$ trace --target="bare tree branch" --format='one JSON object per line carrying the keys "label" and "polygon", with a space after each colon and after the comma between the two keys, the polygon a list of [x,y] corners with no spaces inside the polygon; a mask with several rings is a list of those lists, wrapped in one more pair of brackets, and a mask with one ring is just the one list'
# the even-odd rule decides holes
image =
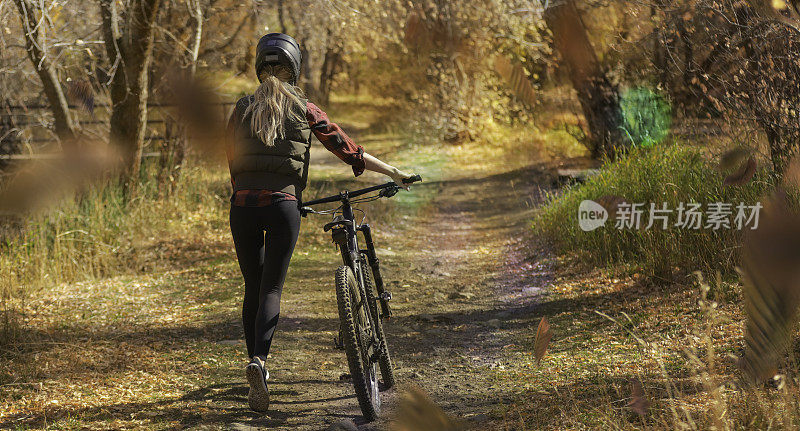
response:
{"label": "bare tree branch", "polygon": [[[64,145],[74,145],[76,126],[70,113],[67,99],[59,81],[54,64],[47,56],[42,28],[45,24],[45,11],[38,8],[28,0],[14,0],[18,10],[21,24],[23,30],[27,53],[41,81],[45,95],[50,105],[54,118],[54,123],[55,132]],[[36,16],[37,9],[41,17]]]}

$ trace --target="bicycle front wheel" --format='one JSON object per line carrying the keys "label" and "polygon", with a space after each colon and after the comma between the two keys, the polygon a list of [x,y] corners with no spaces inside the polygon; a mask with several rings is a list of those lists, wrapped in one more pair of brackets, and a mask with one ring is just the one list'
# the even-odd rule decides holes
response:
{"label": "bicycle front wheel", "polygon": [[342,338],[355,391],[364,418],[369,422],[377,419],[380,408],[380,402],[376,363],[370,359],[370,348],[374,349],[372,341],[372,329],[370,322],[368,306],[362,295],[351,268],[347,266],[341,266],[336,271],[335,280],[340,321]]}
{"label": "bicycle front wheel", "polygon": [[[374,322],[375,332],[381,345],[381,352],[378,362],[383,380],[383,385],[384,389],[390,389],[395,385],[396,381],[393,368],[392,360],[389,352],[388,343],[380,316]],[[375,298],[375,288],[370,268],[366,262],[362,261],[362,270],[364,282],[368,300],[377,307],[377,298]]]}

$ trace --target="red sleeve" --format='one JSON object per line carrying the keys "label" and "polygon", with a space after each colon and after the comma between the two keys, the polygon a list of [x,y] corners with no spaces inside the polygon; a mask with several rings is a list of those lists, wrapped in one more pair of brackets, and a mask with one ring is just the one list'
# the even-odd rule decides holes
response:
{"label": "red sleeve", "polygon": [[326,149],[330,151],[347,164],[351,165],[355,176],[359,176],[365,169],[365,163],[363,159],[364,148],[359,145],[355,144],[352,140],[337,124],[330,122],[327,114],[314,104],[308,101],[306,115],[308,123],[313,133]]}

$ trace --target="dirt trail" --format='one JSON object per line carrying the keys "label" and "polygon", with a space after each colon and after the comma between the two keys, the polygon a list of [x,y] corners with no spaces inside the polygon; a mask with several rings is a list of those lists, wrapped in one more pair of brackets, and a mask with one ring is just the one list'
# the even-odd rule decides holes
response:
{"label": "dirt trail", "polygon": [[[540,166],[512,171],[468,172],[458,177],[445,174],[444,180],[415,187],[414,192],[436,195],[435,199],[416,216],[386,233],[386,226],[376,226],[383,230],[378,247],[393,244],[392,250],[382,249],[385,275],[394,294],[395,317],[387,325],[388,338],[396,362],[398,381],[420,386],[449,413],[475,425],[483,425],[492,420],[491,412],[513,396],[513,388],[500,387],[489,370],[503,366],[503,350],[520,331],[532,331],[530,311],[536,304],[536,295],[547,280],[547,274],[532,261],[527,250],[529,225],[541,185],[546,183]],[[279,369],[273,382],[275,413],[267,418],[241,422],[241,427],[267,425],[283,429],[319,430],[339,420],[354,420],[360,429],[384,429],[396,404],[396,390],[384,394],[385,418],[373,424],[363,424],[349,382],[339,382],[336,374],[345,371],[343,354],[331,350],[330,337],[321,337],[310,344],[320,346],[324,353],[304,358],[301,368],[290,360],[305,347],[299,346],[275,354],[273,366]],[[286,337],[309,340],[302,333],[310,330],[311,324],[330,330],[335,327],[335,320],[311,323],[303,318],[303,307],[287,306],[285,315],[292,325],[283,324],[278,349],[289,347]],[[322,377],[318,371],[328,361],[333,361],[335,372]],[[289,290],[285,298],[291,300],[299,293]]]}
{"label": "dirt trail", "polygon": [[[323,219],[307,219],[304,225],[283,295],[281,319],[268,364],[271,375],[272,407],[265,417],[247,410],[239,313],[241,281],[223,225],[213,239],[174,248],[162,243],[159,253],[180,255],[174,269],[148,276],[124,276],[94,283],[75,283],[30,305],[27,333],[15,350],[3,352],[0,370],[12,383],[0,387],[0,428],[149,429],[236,429],[321,430],[338,421],[354,421],[361,430],[385,429],[397,403],[397,389],[383,393],[384,416],[377,423],[363,424],[350,382],[340,377],[348,370],[343,352],[332,348],[337,318],[331,275],[339,260],[330,244],[315,244],[306,234],[321,227]],[[499,161],[486,168],[455,172],[444,167],[439,181],[427,181],[413,191],[435,197],[395,225],[375,223],[376,240],[389,288],[393,293],[395,316],[386,326],[400,384],[417,384],[450,414],[484,429],[501,414],[499,407],[519,392],[495,378],[494,370],[511,366],[502,352],[522,334],[535,331],[534,309],[540,288],[548,284],[548,272],[527,249],[530,219],[538,200],[540,185],[549,183],[541,164],[509,171]]]}

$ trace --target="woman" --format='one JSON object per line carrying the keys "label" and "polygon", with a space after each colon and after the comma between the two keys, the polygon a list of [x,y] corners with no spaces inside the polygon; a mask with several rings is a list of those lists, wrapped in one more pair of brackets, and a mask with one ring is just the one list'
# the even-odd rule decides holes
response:
{"label": "woman", "polygon": [[354,174],[358,177],[365,169],[386,174],[399,185],[410,175],[364,152],[363,148],[355,143],[315,105],[304,98],[300,89],[295,86],[300,72],[301,55],[298,43],[286,34],[272,33],[261,38],[257,46],[256,73],[261,84],[253,95],[244,97],[238,101],[228,125],[229,135],[227,154],[233,188],[230,224],[238,260],[245,284],[242,318],[250,363],[246,367],[246,376],[250,386],[248,400],[251,410],[265,412],[269,406],[268,373],[264,366],[278,320],[281,291],[299,231],[300,220],[299,203],[307,181],[311,134],[315,135],[326,148],[352,167]]}

